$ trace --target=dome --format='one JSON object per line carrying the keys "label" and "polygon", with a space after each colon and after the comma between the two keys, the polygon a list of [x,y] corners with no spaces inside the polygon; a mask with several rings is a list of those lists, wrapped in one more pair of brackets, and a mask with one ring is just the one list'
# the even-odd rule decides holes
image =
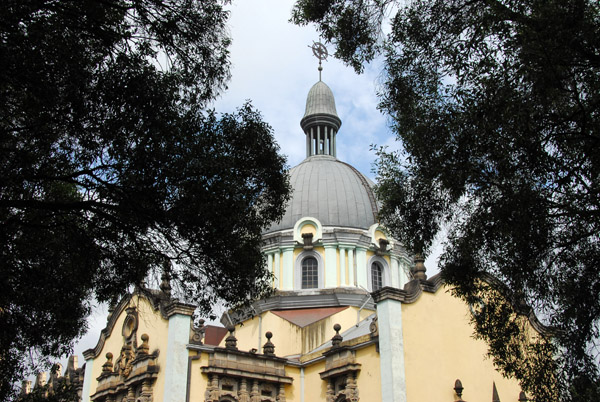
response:
{"label": "dome", "polygon": [[311,115],[322,114],[326,114],[338,117],[336,109],[334,96],[330,88],[322,81],[319,81],[313,85],[309,92],[307,97],[305,113],[303,119]]}
{"label": "dome", "polygon": [[290,171],[290,183],[292,187],[292,194],[284,215],[281,221],[273,225],[267,232],[271,232],[287,229],[292,229],[297,221],[303,217],[310,217],[317,218],[323,226],[331,226],[367,229],[376,222],[377,206],[372,189],[373,183],[350,165],[328,155],[315,155],[306,159]]}

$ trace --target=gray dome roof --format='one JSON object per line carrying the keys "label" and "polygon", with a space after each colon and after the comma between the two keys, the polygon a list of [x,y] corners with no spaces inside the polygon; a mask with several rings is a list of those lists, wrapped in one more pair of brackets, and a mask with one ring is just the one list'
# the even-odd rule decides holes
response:
{"label": "gray dome roof", "polygon": [[290,183],[292,187],[292,194],[281,222],[275,224],[266,232],[271,232],[293,228],[298,219],[309,216],[318,219],[323,226],[334,226],[367,229],[376,222],[377,206],[372,189],[373,183],[350,165],[340,161],[334,157],[325,155],[316,155],[308,158],[290,171]]}
{"label": "gray dome roof", "polygon": [[338,117],[336,109],[334,96],[330,88],[323,82],[320,81],[313,85],[308,94],[306,103],[306,107],[304,117],[317,114],[329,114]]}

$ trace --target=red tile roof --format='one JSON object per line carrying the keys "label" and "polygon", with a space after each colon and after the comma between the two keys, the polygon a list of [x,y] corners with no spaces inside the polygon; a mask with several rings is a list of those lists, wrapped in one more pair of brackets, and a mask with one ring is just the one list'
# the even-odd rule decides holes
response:
{"label": "red tile roof", "polygon": [[207,325],[205,330],[205,334],[203,342],[204,344],[209,345],[218,346],[222,340],[228,332],[226,328],[218,326]]}

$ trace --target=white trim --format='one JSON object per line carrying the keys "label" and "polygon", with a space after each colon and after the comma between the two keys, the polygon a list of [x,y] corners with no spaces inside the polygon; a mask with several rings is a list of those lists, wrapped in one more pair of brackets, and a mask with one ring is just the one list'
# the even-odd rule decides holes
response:
{"label": "white trim", "polygon": [[294,241],[298,243],[303,244],[304,242],[302,238],[301,233],[302,228],[306,225],[311,225],[315,227],[316,233],[312,240],[313,244],[314,243],[321,240],[323,235],[323,228],[321,222],[317,218],[309,217],[302,217],[295,223],[293,231],[293,237]]}
{"label": "white trim", "polygon": [[401,302],[391,299],[387,299],[377,303],[378,329],[379,334],[382,401],[391,402],[407,402],[403,338],[402,313]]}
{"label": "white trim", "polygon": [[281,257],[283,268],[282,278],[280,278],[279,282],[281,290],[293,290],[293,282],[294,272],[293,274],[294,266],[293,255],[294,251],[294,247],[292,246],[290,247],[282,247],[282,257]]}
{"label": "white trim", "polygon": [[374,255],[369,258],[367,266],[367,279],[368,287],[369,291],[373,292],[372,281],[372,274],[371,272],[373,263],[378,262],[382,267],[382,287],[387,286],[392,286],[390,271],[389,265],[385,259],[379,256]]}
{"label": "white trim", "polygon": [[395,242],[394,241],[388,232],[386,228],[378,223],[374,223],[376,224],[371,225],[368,230],[369,235],[371,244],[377,247],[379,247],[379,243],[376,241],[375,232],[378,231],[382,232],[385,236],[386,240],[388,240],[389,243],[387,247],[387,250],[392,250],[394,246]]}
{"label": "white trim", "polygon": [[82,393],[82,402],[89,402],[91,393],[90,394],[91,385],[92,379],[93,381],[92,375],[94,362],[94,358],[86,360],[85,366],[84,379]]}
{"label": "white trim", "polygon": [[317,260],[318,268],[318,289],[324,288],[324,263],[323,258],[320,253],[313,250],[307,250],[309,251],[304,251],[298,255],[295,261],[294,266],[294,290],[313,290],[316,288],[308,289],[302,289],[302,260],[307,257],[313,257]]}
{"label": "white trim", "polygon": [[326,265],[325,268],[325,278],[324,287],[337,287],[338,278],[337,277],[337,245],[324,245],[325,253],[325,261]]}
{"label": "white trim", "polygon": [[368,281],[367,274],[368,270],[367,259],[367,249],[363,247],[356,247],[355,250],[356,254],[355,259],[355,265],[357,269],[356,275],[356,280],[357,286],[368,287]]}
{"label": "white trim", "polygon": [[191,320],[190,316],[179,314],[175,314],[169,318],[167,346],[166,355],[164,393],[161,399],[159,395],[155,395],[156,400],[160,399],[165,402],[177,402],[185,400],[186,394],[186,380],[188,377],[188,351],[186,347],[189,341],[189,333]]}

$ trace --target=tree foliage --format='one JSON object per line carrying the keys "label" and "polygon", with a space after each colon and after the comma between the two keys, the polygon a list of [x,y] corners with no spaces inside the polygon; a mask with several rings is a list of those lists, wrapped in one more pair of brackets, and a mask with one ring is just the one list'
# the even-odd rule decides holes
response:
{"label": "tree foliage", "polygon": [[[385,204],[381,216],[388,227],[415,252],[428,250],[441,227],[448,227],[448,239],[439,265],[443,276],[466,301],[483,300],[494,317],[483,326],[474,318],[478,335],[487,340],[494,360],[506,374],[515,376],[536,401],[556,399],[558,391],[562,400],[598,400],[599,380],[597,342],[599,335],[600,303],[600,10],[597,2],[588,0],[558,1],[520,0],[417,0],[406,3],[382,0],[349,1],[341,0],[298,0],[291,20],[300,24],[315,22],[325,38],[336,46],[336,55],[356,68],[381,49],[385,59],[385,80],[381,94],[381,109],[391,116],[392,127],[404,149],[400,154],[380,150],[378,194]],[[540,355],[555,357],[552,363],[547,359],[529,360],[510,346],[508,340],[523,332],[502,317],[510,303],[531,305],[543,322],[553,329],[553,336],[525,346],[551,348]],[[497,287],[481,286],[478,279],[488,273],[507,285],[502,299],[493,295]],[[387,14],[391,17],[391,32],[384,38],[379,25]],[[526,365],[535,365],[548,375],[532,376]],[[367,23],[370,30],[352,34]]]}
{"label": "tree foliage", "polygon": [[271,129],[248,103],[235,113],[220,115],[205,108],[225,87],[229,74],[226,26],[227,16],[221,1],[171,0],[6,0],[0,14],[0,166],[0,300],[0,399],[5,400],[15,380],[25,375],[26,355],[59,356],[70,350],[73,340],[84,332],[91,297],[104,302],[118,297],[169,260],[174,264],[171,274],[188,299],[198,304],[205,315],[217,299],[236,304],[264,293],[269,287],[260,250],[261,231],[282,214],[288,190],[285,162],[274,142]]}

